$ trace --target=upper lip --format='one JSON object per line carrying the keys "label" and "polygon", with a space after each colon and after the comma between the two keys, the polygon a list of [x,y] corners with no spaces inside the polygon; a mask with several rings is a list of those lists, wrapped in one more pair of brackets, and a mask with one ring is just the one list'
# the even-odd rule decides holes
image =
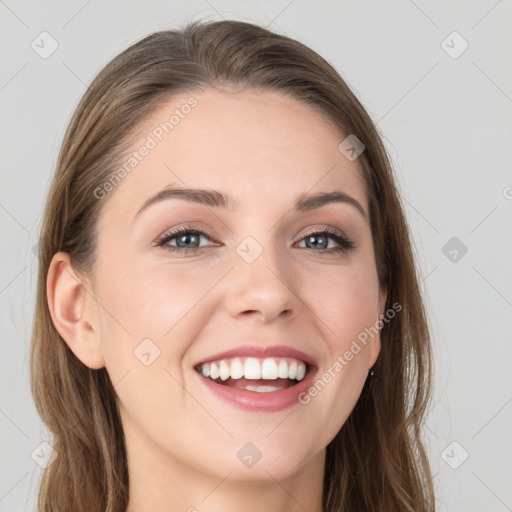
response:
{"label": "upper lip", "polygon": [[206,363],[223,359],[238,357],[255,357],[259,358],[276,357],[288,357],[297,359],[305,362],[314,367],[317,366],[314,358],[299,350],[288,346],[282,345],[260,346],[262,345],[243,345],[221,352],[217,353],[202,359],[195,364],[194,366],[200,365]]}

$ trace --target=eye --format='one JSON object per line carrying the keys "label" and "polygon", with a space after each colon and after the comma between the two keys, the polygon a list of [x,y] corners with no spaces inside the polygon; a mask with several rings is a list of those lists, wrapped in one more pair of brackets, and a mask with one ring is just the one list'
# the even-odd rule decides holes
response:
{"label": "eye", "polygon": [[[194,229],[186,227],[182,227],[165,234],[157,242],[157,246],[162,247],[167,250],[172,252],[179,251],[186,254],[196,252],[203,248],[199,246],[201,237],[212,240],[211,236],[204,231],[198,229]],[[176,241],[175,244],[170,242]]]}
{"label": "eye", "polygon": [[[306,246],[305,248],[314,250],[320,247],[321,251],[316,251],[329,253],[336,252],[347,252],[355,247],[354,243],[342,234],[330,229],[325,229],[318,231],[314,231],[306,235],[300,242],[305,241]],[[338,246],[329,247],[329,239],[333,240]]]}
{"label": "eye", "polygon": [[[213,242],[213,236],[207,232],[196,228],[190,228],[185,226],[164,234],[155,244],[171,252],[180,252],[186,254],[191,253],[195,253],[206,247],[200,246],[201,238],[207,239]],[[306,246],[302,248],[315,250],[316,252],[327,253],[340,252],[342,253],[347,252],[355,247],[354,243],[342,234],[336,231],[328,229],[310,232],[298,242],[305,242]],[[335,246],[329,247],[329,240],[335,241]]]}

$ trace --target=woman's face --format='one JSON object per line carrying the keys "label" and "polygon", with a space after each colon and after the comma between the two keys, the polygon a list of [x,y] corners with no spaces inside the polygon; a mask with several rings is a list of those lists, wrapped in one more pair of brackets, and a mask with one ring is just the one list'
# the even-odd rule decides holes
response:
{"label": "woman's face", "polygon": [[[384,295],[379,293],[365,189],[358,160],[348,158],[338,149],[343,138],[312,108],[279,93],[249,91],[224,93],[210,89],[197,94],[176,96],[144,122],[132,151],[137,153],[127,168],[129,172],[105,195],[98,226],[97,262],[92,285],[97,308],[94,329],[100,342],[105,364],[118,396],[130,461],[148,469],[179,468],[234,479],[258,480],[289,477],[308,465],[323,468],[324,450],[351,413],[380,348],[378,333],[356,349],[353,343],[364,329],[374,326],[384,306]],[[213,360],[218,371],[246,372],[247,379],[214,380],[199,373],[197,364],[206,363],[214,376]],[[297,210],[296,202],[335,191],[353,199],[310,202]],[[260,364],[264,364],[264,376],[293,375],[307,361],[307,373],[300,382],[283,377],[256,380]],[[182,189],[202,189],[206,193],[170,193]],[[217,356],[231,350],[230,357]],[[316,392],[306,393],[316,383]],[[176,229],[193,230],[176,234]]]}

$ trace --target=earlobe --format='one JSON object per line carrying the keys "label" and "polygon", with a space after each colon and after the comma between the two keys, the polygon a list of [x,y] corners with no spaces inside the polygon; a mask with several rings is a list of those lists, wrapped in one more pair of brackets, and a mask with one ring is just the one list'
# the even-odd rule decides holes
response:
{"label": "earlobe", "polygon": [[76,356],[88,367],[94,369],[104,368],[105,362],[101,347],[96,303],[90,292],[86,288],[85,280],[74,271],[68,253],[59,252],[54,255],[50,264],[47,279],[47,299],[52,320],[55,328]]}

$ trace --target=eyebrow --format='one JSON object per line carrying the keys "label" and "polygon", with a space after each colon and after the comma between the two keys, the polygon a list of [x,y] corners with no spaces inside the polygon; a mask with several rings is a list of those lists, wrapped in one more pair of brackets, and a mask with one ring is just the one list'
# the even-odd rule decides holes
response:
{"label": "eyebrow", "polygon": [[[179,199],[216,208],[223,208],[235,211],[238,207],[240,203],[232,201],[229,195],[210,189],[186,188],[175,188],[172,184],[145,201],[142,206],[135,215],[136,217],[153,204],[172,199]],[[300,195],[291,208],[298,212],[312,211],[330,203],[343,203],[353,206],[367,221],[367,215],[364,209],[356,199],[349,195],[341,191],[334,190],[329,192],[319,193],[310,195],[306,194]]]}

